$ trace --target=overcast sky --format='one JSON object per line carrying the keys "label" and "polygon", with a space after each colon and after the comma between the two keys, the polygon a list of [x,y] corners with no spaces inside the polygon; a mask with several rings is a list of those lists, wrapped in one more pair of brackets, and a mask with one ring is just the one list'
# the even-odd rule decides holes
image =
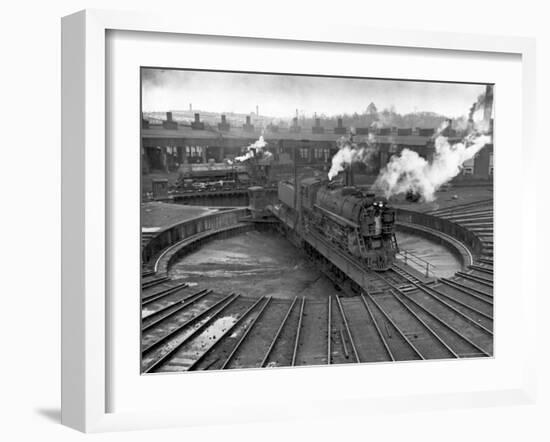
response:
{"label": "overcast sky", "polygon": [[285,118],[294,116],[296,109],[308,116],[312,116],[314,112],[330,116],[343,113],[363,112],[370,102],[374,102],[379,111],[394,105],[397,112],[402,114],[417,111],[431,111],[451,117],[466,116],[471,105],[485,89],[484,85],[366,79],[352,79],[328,77],[314,77],[283,75],[190,71],[151,69],[143,69],[142,99],[143,111],[188,110],[190,102],[197,109],[216,112],[230,112],[247,113],[254,112],[258,104],[261,115]]}

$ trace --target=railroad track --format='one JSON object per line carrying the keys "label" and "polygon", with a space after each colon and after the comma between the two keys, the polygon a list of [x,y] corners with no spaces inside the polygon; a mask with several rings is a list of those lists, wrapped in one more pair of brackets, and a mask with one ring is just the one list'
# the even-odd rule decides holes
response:
{"label": "railroad track", "polygon": [[232,294],[223,296],[208,290],[189,291],[186,287],[168,301],[157,301],[155,309],[143,317],[142,370],[146,372],[231,369],[235,368],[295,366],[474,357],[492,356],[493,301],[491,297],[480,288],[476,290],[452,279],[442,279],[433,284],[426,284],[401,269],[392,271],[373,274],[383,288],[371,293],[366,291],[354,297],[332,296],[324,300],[307,299],[303,297],[288,299],[262,298],[254,299]]}
{"label": "railroad track", "polygon": [[160,276],[162,277],[158,277],[154,278],[155,277],[146,278],[142,279],[142,283],[141,285],[142,289],[146,289],[159,285],[168,281],[169,281],[169,277],[167,276]]}
{"label": "railroad track", "polygon": [[[143,277],[142,312],[142,372],[159,372],[318,365],[434,359],[489,357],[493,355],[493,265],[492,252],[477,258],[472,265],[450,278],[440,278],[427,282],[402,266],[395,266],[385,272],[364,272],[365,283],[357,296],[342,296],[337,293],[323,299],[297,297],[286,299],[270,297],[252,298],[235,293],[223,294],[204,288],[190,287],[183,281],[174,281],[150,273]],[[446,209],[437,214],[474,230],[484,242],[485,250],[492,250],[492,207],[487,207],[488,201],[457,208]],[[347,257],[350,266],[361,266],[353,258]],[[484,222],[491,217],[490,229]]]}
{"label": "railroad track", "polygon": [[[377,275],[382,279],[386,279],[387,284],[392,286],[392,296],[404,306],[410,313],[414,313],[432,329],[432,336],[436,336],[439,341],[446,344],[447,349],[451,349],[458,357],[485,356],[491,356],[493,349],[493,329],[492,302],[487,299],[472,297],[470,292],[467,297],[462,296],[463,292],[456,291],[452,292],[439,286],[434,286],[416,282],[411,280],[411,284],[415,285],[417,290],[405,293],[393,284],[382,275]],[[393,312],[399,311],[395,305]]]}
{"label": "railroad track", "polygon": [[[370,277],[379,281],[376,291],[367,290],[353,297],[335,295],[323,300],[296,297],[292,299],[261,298],[253,299],[234,294],[221,295],[205,289],[193,291],[182,282],[144,297],[145,306],[142,321],[142,372],[182,371],[336,364],[492,356],[493,337],[493,298],[487,287],[476,280],[464,279],[463,275],[426,284],[402,268],[393,268],[386,272],[371,273]],[[487,280],[492,275],[484,272]]]}

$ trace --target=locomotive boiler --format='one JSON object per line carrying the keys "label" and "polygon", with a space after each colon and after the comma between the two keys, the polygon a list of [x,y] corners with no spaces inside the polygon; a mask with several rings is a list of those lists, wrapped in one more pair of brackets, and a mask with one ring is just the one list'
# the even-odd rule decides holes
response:
{"label": "locomotive boiler", "polygon": [[333,183],[317,178],[308,178],[300,181],[299,192],[295,195],[295,185],[289,182],[280,182],[278,191],[279,199],[284,206],[298,216],[306,232],[315,232],[342,250],[362,260],[368,269],[383,271],[391,267],[398,249],[394,231],[395,213],[384,197],[378,197],[373,193],[356,187]]}

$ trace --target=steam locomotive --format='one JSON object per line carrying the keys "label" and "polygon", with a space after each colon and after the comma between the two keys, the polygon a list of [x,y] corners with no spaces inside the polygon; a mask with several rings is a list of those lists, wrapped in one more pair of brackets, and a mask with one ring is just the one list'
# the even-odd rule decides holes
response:
{"label": "steam locomotive", "polygon": [[390,268],[394,260],[398,248],[394,232],[395,212],[388,204],[386,199],[382,197],[376,197],[374,193],[363,190],[354,186],[347,186],[322,180],[318,178],[306,178],[301,181],[298,195],[294,194],[294,184],[289,182],[280,182],[278,190],[279,199],[286,208],[296,214],[300,213],[304,228],[306,232],[315,232],[344,251],[362,260],[368,269],[378,271],[384,271]]}

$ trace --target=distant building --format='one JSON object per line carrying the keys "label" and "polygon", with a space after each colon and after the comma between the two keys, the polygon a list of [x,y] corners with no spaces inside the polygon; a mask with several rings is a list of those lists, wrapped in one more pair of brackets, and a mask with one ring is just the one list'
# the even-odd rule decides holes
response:
{"label": "distant building", "polygon": [[[298,164],[328,167],[334,154],[338,151],[338,140],[349,135],[349,129],[344,127],[341,118],[336,127],[323,126],[320,119],[316,119],[313,127],[307,130],[298,126],[297,118],[289,128],[271,124],[264,130],[252,124],[250,115],[239,125],[233,121],[230,125],[225,115],[218,117],[218,123],[212,124],[202,122],[200,113],[195,113],[192,123],[175,122],[171,113],[167,113],[166,120],[161,122],[142,119],[142,163],[144,172],[155,170],[176,171],[181,164],[192,164],[213,162],[218,163],[233,159],[243,153],[246,147],[262,136],[268,144],[267,149],[274,155],[271,164],[273,168],[289,168],[295,159]],[[372,158],[368,173],[378,173],[388,162],[391,156],[407,148],[430,160],[435,152],[434,137],[436,131],[432,128],[395,128],[383,127],[378,129],[370,128],[356,128],[353,140],[359,145],[375,144],[377,152]],[[491,179],[493,171],[493,147],[491,143],[482,149],[475,158],[465,163],[461,176],[457,179],[469,179],[474,178]],[[450,129],[446,134],[452,142],[460,139],[454,130]]]}

